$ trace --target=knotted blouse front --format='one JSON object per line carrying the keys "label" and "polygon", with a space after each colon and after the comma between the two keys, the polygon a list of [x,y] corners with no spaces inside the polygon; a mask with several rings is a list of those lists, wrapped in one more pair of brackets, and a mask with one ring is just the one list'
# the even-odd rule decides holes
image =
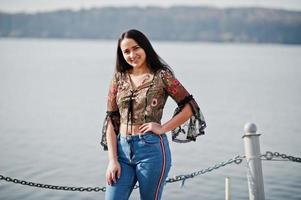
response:
{"label": "knotted blouse front", "polygon": [[[174,115],[178,114],[187,103],[189,104],[194,115],[189,119],[187,123],[179,127],[172,131],[172,140],[178,142],[182,142],[195,141],[196,137],[204,133],[204,129],[206,125],[204,118],[197,104],[194,99],[176,78],[170,70],[166,68],[167,69],[161,69],[153,73],[153,76],[136,88],[132,84],[129,73],[115,72],[114,76],[111,82],[109,90],[107,106],[107,114],[103,126],[101,143],[106,151],[107,147],[106,136],[108,122],[111,121],[113,125],[115,133],[119,135],[119,129],[120,123],[130,125],[137,125],[149,122],[161,123],[163,111],[168,96],[171,96],[175,100],[178,105],[177,109],[175,111]],[[179,140],[180,133],[186,135],[184,140]]]}

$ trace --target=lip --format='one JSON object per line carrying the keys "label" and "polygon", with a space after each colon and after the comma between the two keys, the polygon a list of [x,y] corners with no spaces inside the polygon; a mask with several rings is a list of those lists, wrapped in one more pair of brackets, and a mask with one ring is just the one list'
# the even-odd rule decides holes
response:
{"label": "lip", "polygon": [[130,61],[133,63],[138,63],[139,61],[139,59],[135,59]]}

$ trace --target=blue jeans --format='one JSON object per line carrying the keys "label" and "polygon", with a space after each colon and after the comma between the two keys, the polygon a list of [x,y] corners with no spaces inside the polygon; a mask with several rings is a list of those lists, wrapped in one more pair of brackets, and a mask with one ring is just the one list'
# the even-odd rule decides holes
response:
{"label": "blue jeans", "polygon": [[106,200],[128,200],[131,193],[137,181],[138,181],[141,200],[157,200],[161,199],[164,184],[171,166],[171,156],[167,137],[165,134],[157,135],[152,132],[148,132],[144,134],[124,137],[119,134],[117,138],[117,148],[118,160],[121,166],[121,175],[117,182],[107,186],[105,197]]}

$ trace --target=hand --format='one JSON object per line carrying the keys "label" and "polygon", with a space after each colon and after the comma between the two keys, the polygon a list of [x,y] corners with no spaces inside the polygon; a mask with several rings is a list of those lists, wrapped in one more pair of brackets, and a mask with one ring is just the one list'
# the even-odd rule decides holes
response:
{"label": "hand", "polygon": [[148,123],[146,123],[142,124],[139,128],[139,130],[143,133],[150,131],[151,131],[156,134],[158,135],[164,133],[162,125],[158,123],[152,122]]}
{"label": "hand", "polygon": [[108,185],[112,185],[113,181],[115,184],[118,178],[119,180],[121,173],[121,169],[120,165],[118,161],[109,161],[109,162],[106,172],[106,180],[108,184]]}

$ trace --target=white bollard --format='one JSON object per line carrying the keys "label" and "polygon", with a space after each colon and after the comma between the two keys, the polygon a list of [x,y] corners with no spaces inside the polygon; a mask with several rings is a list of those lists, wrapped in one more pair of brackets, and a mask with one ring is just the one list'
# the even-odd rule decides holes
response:
{"label": "white bollard", "polygon": [[247,173],[249,192],[249,200],[265,200],[264,189],[263,178],[262,169],[260,148],[259,137],[262,134],[256,134],[257,128],[255,124],[251,123],[246,123],[244,127],[244,137],[243,135],[244,142],[245,152],[247,163],[248,172]]}
{"label": "white bollard", "polygon": [[225,200],[231,200],[231,181],[230,177],[226,177],[225,180]]}

